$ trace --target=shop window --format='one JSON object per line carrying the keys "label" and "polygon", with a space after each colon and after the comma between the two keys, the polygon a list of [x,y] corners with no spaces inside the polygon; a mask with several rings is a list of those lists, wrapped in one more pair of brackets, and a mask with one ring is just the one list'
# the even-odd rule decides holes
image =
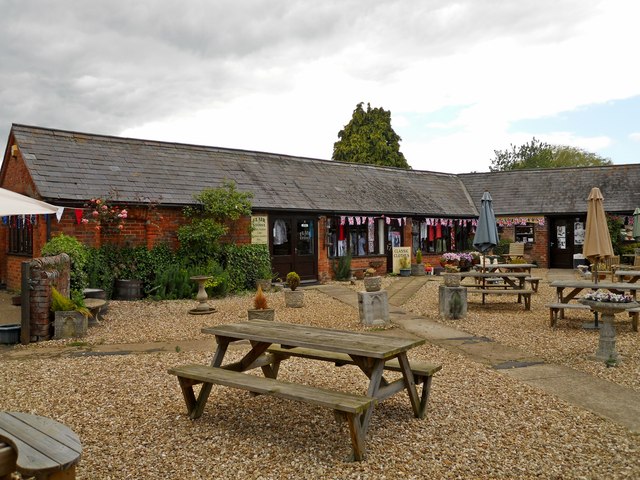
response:
{"label": "shop window", "polygon": [[360,224],[355,223],[352,225],[346,222],[342,225],[339,217],[331,217],[327,223],[327,235],[328,253],[329,257],[338,257],[350,254],[354,257],[378,254],[382,253],[377,251],[379,242],[377,230],[376,226],[377,222],[369,222],[368,218]]}
{"label": "shop window", "polygon": [[515,237],[515,242],[522,243],[526,243],[531,244],[535,242],[535,229],[533,223],[528,223],[525,225],[517,225],[514,227]]}
{"label": "shop window", "polygon": [[9,244],[8,253],[18,255],[32,255],[33,238],[33,226],[29,217],[10,216],[9,219]]}
{"label": "shop window", "polygon": [[473,235],[473,228],[471,219],[427,219],[419,222],[415,222],[412,228],[412,244],[414,251],[420,249],[425,253],[432,253],[439,254],[447,252],[460,252],[472,249]]}

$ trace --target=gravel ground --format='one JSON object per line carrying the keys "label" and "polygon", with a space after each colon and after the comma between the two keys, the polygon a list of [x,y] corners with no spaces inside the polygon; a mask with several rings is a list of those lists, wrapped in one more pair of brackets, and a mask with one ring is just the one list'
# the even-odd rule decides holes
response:
{"label": "gravel ground", "polygon": [[[376,407],[367,437],[368,457],[364,463],[343,462],[351,449],[346,425],[336,423],[330,410],[264,396],[252,397],[246,392],[215,386],[203,416],[198,421],[189,421],[176,378],[165,373],[170,366],[191,362],[206,363],[212,352],[179,352],[105,356],[44,358],[37,356],[2,363],[0,409],[22,411],[48,416],[68,425],[79,434],[85,450],[77,471],[78,479],[331,478],[368,479],[425,478],[596,478],[640,478],[639,438],[621,427],[442,348],[427,344],[411,351],[411,358],[440,362],[445,367],[435,376],[426,419],[414,419],[406,395],[396,395]],[[194,301],[152,302],[111,302],[103,324],[92,328],[84,341],[93,344],[168,341],[203,338],[200,327],[245,319],[252,296],[240,296],[211,302],[219,312],[205,316],[187,315]],[[523,312],[521,305],[503,303],[482,308],[472,302],[467,320],[446,322],[514,345],[531,347],[532,353],[559,357],[563,363],[586,369],[589,362],[579,359],[595,349],[596,334],[579,331],[576,323],[563,322],[554,332],[546,325],[548,314],[543,307],[549,288],[541,284],[540,293],[533,298],[533,312]],[[356,311],[318,292],[306,290],[304,309],[285,309],[282,293],[267,294],[279,321],[361,331]],[[320,362],[300,360],[282,363],[281,379],[365,393],[367,380],[354,366],[336,368]],[[437,314],[437,282],[430,282],[407,305],[433,319]],[[599,374],[615,376],[618,383],[635,383],[625,365]],[[52,341],[15,349],[61,348],[70,342]],[[240,357],[240,349],[230,350],[230,360]],[[627,344],[620,339],[620,350],[627,356]],[[522,337],[531,337],[539,352]]]}

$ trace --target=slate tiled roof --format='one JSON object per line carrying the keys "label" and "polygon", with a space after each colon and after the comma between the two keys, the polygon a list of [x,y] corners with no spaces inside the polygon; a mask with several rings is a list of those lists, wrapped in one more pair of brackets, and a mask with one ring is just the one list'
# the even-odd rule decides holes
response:
{"label": "slate tiled roof", "polygon": [[119,200],[132,203],[149,199],[168,205],[184,205],[193,203],[192,195],[208,187],[217,187],[225,180],[234,180],[239,190],[254,192],[253,205],[255,209],[308,211],[363,214],[374,213],[402,215],[422,214],[432,216],[465,217],[477,216],[477,212],[457,175],[377,167],[241,150],[132,139],[64,131],[14,124],[12,132],[42,198],[58,204],[83,202],[90,198],[107,194],[112,188],[117,190]]}
{"label": "slate tiled roof", "polygon": [[486,189],[491,193],[494,210],[497,215],[559,214],[587,213],[587,198],[592,187],[599,187],[604,197],[604,207],[607,212],[618,213],[629,212],[640,206],[640,164],[630,164],[593,167],[523,170],[489,173],[475,173],[459,175],[478,209],[482,195]]}

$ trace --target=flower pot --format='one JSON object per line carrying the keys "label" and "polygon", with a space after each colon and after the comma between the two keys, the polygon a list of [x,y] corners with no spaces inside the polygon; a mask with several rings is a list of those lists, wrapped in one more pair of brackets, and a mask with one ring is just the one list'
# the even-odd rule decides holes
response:
{"label": "flower pot", "polygon": [[270,291],[271,287],[271,279],[256,279],[256,288],[261,287],[262,291],[266,292]]}
{"label": "flower pot", "polygon": [[369,292],[373,292],[378,291],[381,289],[382,281],[382,277],[378,276],[372,276],[368,277],[364,277],[364,286],[366,291]]}
{"label": "flower pot", "polygon": [[285,303],[286,307],[295,308],[300,308],[304,306],[304,292],[301,290],[296,290],[292,291],[292,290],[287,289],[284,291]]}
{"label": "flower pot", "polygon": [[409,277],[411,274],[411,269],[402,269],[401,267],[400,272],[400,276],[405,277]]}
{"label": "flower pot", "polygon": [[248,320],[264,320],[273,321],[275,317],[275,313],[274,309],[248,309]]}
{"label": "flower pot", "polygon": [[0,344],[16,344],[20,342],[21,324],[8,324],[6,325],[0,325]]}
{"label": "flower pot", "polygon": [[88,326],[88,318],[82,313],[75,311],[55,311],[54,330],[54,339],[82,337],[86,335]]}
{"label": "flower pot", "polygon": [[411,275],[414,276],[424,276],[425,274],[425,269],[424,265],[420,263],[421,264],[412,264],[411,267]]}
{"label": "flower pot", "polygon": [[456,287],[460,286],[461,278],[459,274],[451,273],[446,273],[442,275],[444,280],[444,285],[447,286],[452,287]]}

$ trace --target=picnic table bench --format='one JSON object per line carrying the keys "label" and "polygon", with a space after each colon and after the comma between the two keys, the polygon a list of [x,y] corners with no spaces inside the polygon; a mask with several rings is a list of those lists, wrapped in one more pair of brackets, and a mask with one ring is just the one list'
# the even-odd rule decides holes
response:
{"label": "picnic table bench", "polygon": [[49,418],[18,412],[0,412],[0,479],[11,478],[11,474],[17,472],[26,477],[34,476],[39,480],[52,480],[75,479],[75,467],[81,458],[82,447],[78,436],[70,429],[64,425]]}
{"label": "picnic table bench", "polygon": [[531,306],[531,296],[534,290],[524,289],[489,288],[485,287],[486,288],[469,288],[467,291],[468,294],[482,294],[482,304],[485,304],[485,295],[518,295],[517,303],[522,303],[522,299],[524,299],[525,310],[530,310]]}
{"label": "picnic table bench", "polygon": [[554,328],[557,324],[558,319],[562,319],[566,317],[564,317],[564,309],[585,310],[590,310],[590,307],[587,305],[576,303],[552,303],[546,305],[550,310],[550,326]]}
{"label": "picnic table bench", "polygon": [[369,397],[319,388],[307,385],[291,383],[272,378],[250,375],[222,368],[196,364],[170,368],[169,373],[177,375],[179,380],[187,407],[190,412],[196,407],[196,400],[192,387],[198,383],[208,383],[246,390],[259,394],[265,394],[333,409],[336,419],[345,418],[348,423],[352,445],[353,458],[358,461],[363,460],[365,453],[365,435],[362,425],[361,417],[369,408],[375,400]]}

